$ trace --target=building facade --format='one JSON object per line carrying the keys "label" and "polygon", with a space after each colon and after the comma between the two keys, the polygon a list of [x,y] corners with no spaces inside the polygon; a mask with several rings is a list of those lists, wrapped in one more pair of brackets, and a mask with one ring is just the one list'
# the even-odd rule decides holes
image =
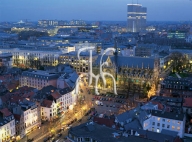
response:
{"label": "building facade", "polygon": [[159,133],[164,129],[164,130],[168,130],[177,132],[179,137],[182,138],[184,137],[185,127],[185,120],[186,122],[185,114],[181,113],[168,112],[164,112],[156,110],[152,110],[151,116],[152,114],[151,121],[150,119],[151,125],[150,125],[151,127],[147,130],[153,131]]}
{"label": "building facade", "polygon": [[41,120],[37,117],[39,117],[38,112],[38,110],[36,104],[33,102],[25,100],[25,101],[20,102],[20,103],[17,107],[13,108],[13,112],[14,114],[19,116],[20,120],[16,123],[19,123],[19,127],[18,130],[19,128],[18,132],[19,130],[18,136],[20,136],[20,138],[24,138],[22,137],[25,136],[25,135],[41,125],[41,121],[38,120]]}
{"label": "building facade", "polygon": [[[159,61],[153,58],[130,57],[120,56],[114,57],[116,56],[103,56],[102,63],[104,62],[108,62],[108,66],[103,66],[103,72],[107,72],[113,75],[113,76],[116,80],[117,88],[117,90],[124,90],[126,89],[122,87],[131,87],[138,86],[138,88],[143,86],[143,84],[148,84],[149,86],[153,86],[157,84],[159,73]],[[106,90],[110,91],[113,90],[113,83],[112,78],[106,76],[106,86],[104,87],[101,79],[98,83],[98,88],[102,90]],[[101,58],[101,56],[99,55],[93,67],[93,72],[96,74],[100,73],[99,72],[99,65]],[[132,84],[131,85],[131,86],[128,85]]]}
{"label": "building facade", "polygon": [[38,89],[42,89],[43,87],[51,85],[56,87],[57,85],[57,80],[59,76],[58,74],[50,73],[49,73],[45,71],[37,70],[34,70],[30,71],[24,71],[21,75],[19,81],[20,87],[24,86],[33,87]]}
{"label": "building facade", "polygon": [[[85,52],[80,54],[80,61],[77,56],[77,52],[71,52],[69,53],[63,54],[59,56],[59,63],[65,64],[69,64],[72,65],[77,72],[87,73],[89,70],[89,52]],[[96,54],[93,54],[93,58],[92,56],[93,62],[96,60],[97,56]]]}
{"label": "building facade", "polygon": [[128,32],[137,32],[141,31],[146,30],[146,21],[147,13],[147,9],[146,7],[142,7],[142,5],[138,4],[128,4],[127,7],[127,20],[128,28]]}
{"label": "building facade", "polygon": [[11,141],[15,135],[15,120],[13,114],[6,108],[2,109],[0,111],[0,142],[2,142]]}

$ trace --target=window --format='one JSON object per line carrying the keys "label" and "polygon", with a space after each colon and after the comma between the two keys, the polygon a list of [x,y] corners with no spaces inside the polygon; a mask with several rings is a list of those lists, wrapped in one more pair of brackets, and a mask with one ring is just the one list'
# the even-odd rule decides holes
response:
{"label": "window", "polygon": [[152,125],[155,125],[155,122],[153,122]]}
{"label": "window", "polygon": [[157,123],[157,126],[160,126],[160,123]]}
{"label": "window", "polygon": [[178,121],[179,126],[180,124],[182,123]]}
{"label": "window", "polygon": [[167,128],[170,128],[170,125],[167,125]]}
{"label": "window", "polygon": [[165,119],[162,119],[163,122],[165,122]]}
{"label": "window", "polygon": [[168,122],[170,122],[169,118],[167,121]]}
{"label": "window", "polygon": [[172,129],[175,129],[175,126],[172,126]]}
{"label": "window", "polygon": [[154,127],[152,127],[152,131],[154,131]]}
{"label": "window", "polygon": [[165,124],[162,124],[162,127],[165,127]]}
{"label": "window", "polygon": [[158,118],[158,121],[160,121],[160,118]]}
{"label": "window", "polygon": [[180,130],[180,127],[177,127],[177,130]]}
{"label": "window", "polygon": [[160,131],[158,127],[157,129],[157,133],[161,132]]}

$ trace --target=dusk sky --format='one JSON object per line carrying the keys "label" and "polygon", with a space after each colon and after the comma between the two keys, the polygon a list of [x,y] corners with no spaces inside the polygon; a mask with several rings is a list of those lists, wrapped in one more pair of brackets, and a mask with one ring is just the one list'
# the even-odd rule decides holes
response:
{"label": "dusk sky", "polygon": [[[0,0],[0,21],[17,21],[25,19],[29,19],[29,21],[36,21],[42,19],[53,19],[64,20],[79,19],[95,21],[95,20],[112,21],[126,21],[127,11],[127,4],[132,2],[132,0]],[[187,21],[192,20],[192,0],[138,0],[142,5],[148,9],[148,13],[147,20],[150,21]],[[133,0],[133,2],[137,3],[137,0]]]}

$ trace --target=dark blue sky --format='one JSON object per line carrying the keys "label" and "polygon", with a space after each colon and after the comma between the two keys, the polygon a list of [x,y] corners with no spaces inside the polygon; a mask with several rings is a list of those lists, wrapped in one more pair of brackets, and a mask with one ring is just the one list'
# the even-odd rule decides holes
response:
{"label": "dark blue sky", "polygon": [[[0,21],[18,21],[22,19],[28,19],[31,21],[42,19],[50,19],[69,20],[73,19],[94,20],[99,20],[126,21],[127,9],[127,4],[132,2],[132,0],[0,0]],[[142,5],[148,8],[148,14],[147,21],[187,21],[192,20],[192,0],[138,0]],[[137,0],[133,0],[133,2],[137,2]]]}

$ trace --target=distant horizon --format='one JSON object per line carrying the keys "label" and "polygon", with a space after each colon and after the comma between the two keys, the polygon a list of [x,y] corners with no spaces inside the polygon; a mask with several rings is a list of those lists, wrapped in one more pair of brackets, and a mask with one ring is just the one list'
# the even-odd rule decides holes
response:
{"label": "distant horizon", "polygon": [[[41,19],[37,20],[26,20],[29,22],[38,22],[40,20],[49,20],[64,21],[78,20],[82,20],[86,22],[128,22],[125,20],[90,20],[76,19],[67,20],[59,19]],[[172,21],[160,20],[146,20],[146,22],[192,22],[192,20],[179,20],[177,21],[178,20],[173,21],[175,20]],[[22,20],[24,23],[26,19],[19,19],[21,20],[13,21],[0,21],[0,23],[7,22],[18,22]]]}
{"label": "distant horizon", "polygon": [[[29,19],[29,21],[36,21],[39,19],[72,19],[71,16],[74,19],[86,19],[86,21],[127,21],[127,4],[137,3],[137,0],[104,0],[106,1],[100,0],[81,0],[77,1],[61,0],[32,0],[34,1],[28,0],[19,0],[15,1],[13,0],[8,0],[4,1],[0,0],[0,22],[7,21],[18,21],[21,19]],[[147,20],[150,21],[192,21],[192,15],[191,17],[192,9],[192,1],[190,0],[138,0],[138,4],[142,4],[143,7],[147,7]],[[100,20],[94,20],[98,18]]]}

